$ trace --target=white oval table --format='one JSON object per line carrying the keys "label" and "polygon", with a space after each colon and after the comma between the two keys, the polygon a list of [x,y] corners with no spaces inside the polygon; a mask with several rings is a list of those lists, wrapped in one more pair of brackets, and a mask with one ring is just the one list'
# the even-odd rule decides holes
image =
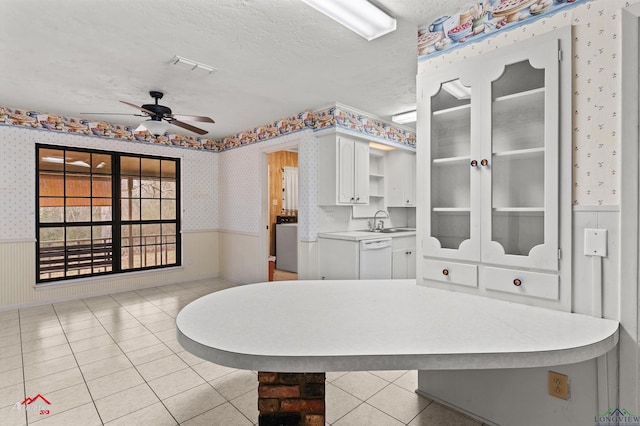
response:
{"label": "white oval table", "polygon": [[[288,281],[243,285],[207,295],[187,305],[177,316],[177,339],[186,350],[204,359],[229,367],[265,372],[296,373],[338,371],[468,369],[522,368],[561,365],[597,358],[613,349],[618,344],[618,321],[534,307],[417,285],[415,280],[346,280],[342,281]],[[263,392],[261,382],[258,397],[273,402],[273,393]],[[263,374],[265,378],[282,387],[271,375]],[[302,385],[307,386],[305,376],[301,376]]]}

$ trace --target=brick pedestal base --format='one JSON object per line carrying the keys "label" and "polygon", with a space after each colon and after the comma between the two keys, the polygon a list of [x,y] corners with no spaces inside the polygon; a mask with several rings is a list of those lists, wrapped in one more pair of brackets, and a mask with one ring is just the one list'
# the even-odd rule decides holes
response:
{"label": "brick pedestal base", "polygon": [[291,425],[310,426],[325,426],[325,373],[282,373],[258,372],[259,385],[258,392],[259,426],[287,426]]}

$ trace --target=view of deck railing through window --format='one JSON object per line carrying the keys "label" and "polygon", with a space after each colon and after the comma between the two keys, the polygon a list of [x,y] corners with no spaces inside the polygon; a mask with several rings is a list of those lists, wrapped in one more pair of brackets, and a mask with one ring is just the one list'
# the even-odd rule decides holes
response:
{"label": "view of deck railing through window", "polygon": [[38,265],[38,282],[94,275],[180,265],[179,219],[179,160],[164,158],[46,146],[38,146]]}

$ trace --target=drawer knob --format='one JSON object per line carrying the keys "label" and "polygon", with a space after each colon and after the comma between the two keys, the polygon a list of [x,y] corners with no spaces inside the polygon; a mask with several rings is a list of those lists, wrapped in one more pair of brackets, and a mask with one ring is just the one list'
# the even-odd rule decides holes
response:
{"label": "drawer knob", "polygon": [[488,161],[487,159],[483,159],[482,161],[481,159],[481,164],[482,166],[486,166],[488,165]]}
{"label": "drawer knob", "polygon": [[513,284],[516,286],[520,286],[522,285],[522,281],[519,279],[514,279]]}
{"label": "drawer knob", "polygon": [[472,160],[470,164],[471,166],[472,167],[476,167],[478,163],[477,160]]}
{"label": "drawer knob", "polygon": [[448,276],[449,274],[449,270],[447,269],[443,269],[442,273],[444,274],[442,275]]}

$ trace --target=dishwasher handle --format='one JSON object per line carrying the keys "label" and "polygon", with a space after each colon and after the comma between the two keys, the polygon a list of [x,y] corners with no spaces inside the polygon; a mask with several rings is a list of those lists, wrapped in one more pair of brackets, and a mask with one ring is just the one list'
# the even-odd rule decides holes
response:
{"label": "dishwasher handle", "polygon": [[360,243],[360,251],[374,250],[383,249],[391,246],[392,238],[384,238],[386,239],[366,240],[362,240]]}

